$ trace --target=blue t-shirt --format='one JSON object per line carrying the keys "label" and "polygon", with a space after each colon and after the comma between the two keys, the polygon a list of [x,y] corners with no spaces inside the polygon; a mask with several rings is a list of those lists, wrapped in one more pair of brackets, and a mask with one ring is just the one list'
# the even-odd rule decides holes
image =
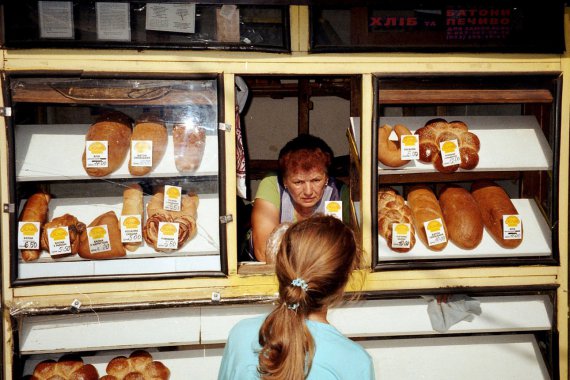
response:
{"label": "blue t-shirt", "polygon": [[[347,338],[331,325],[315,321],[307,320],[307,325],[315,343],[315,352],[308,380],[365,380],[374,379],[374,371],[372,359],[362,346]],[[234,326],[230,332],[225,348],[220,369],[218,375],[218,380],[259,380],[259,375],[257,371],[258,361],[258,354],[261,348],[258,342],[259,331],[266,315],[243,320]]]}

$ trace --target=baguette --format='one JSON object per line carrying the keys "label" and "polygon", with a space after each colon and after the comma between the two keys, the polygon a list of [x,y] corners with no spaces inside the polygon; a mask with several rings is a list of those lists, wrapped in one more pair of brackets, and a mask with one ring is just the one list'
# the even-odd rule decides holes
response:
{"label": "baguette", "polygon": [[131,148],[131,158],[128,165],[130,174],[137,176],[142,176],[148,174],[158,165],[165,153],[168,139],[167,130],[163,120],[157,116],[150,114],[144,114],[137,120],[131,136],[131,141],[152,141],[152,166],[132,166],[132,159],[133,151]]}
{"label": "baguette", "polygon": [[[20,215],[19,221],[24,222],[40,222],[40,231],[47,220],[48,210],[48,206],[51,196],[43,192],[39,192],[32,195],[28,198]],[[40,247],[38,243],[38,249],[25,249],[20,251],[23,260],[28,262],[37,260],[41,253]]]}
{"label": "baguette", "polygon": [[80,235],[79,256],[86,259],[105,259],[125,256],[126,252],[121,240],[121,235],[119,223],[116,215],[112,210],[97,217],[90,223],[88,227],[93,227],[105,225],[107,226],[108,238],[110,245],[110,250],[99,252],[91,252],[88,237],[87,229]]}
{"label": "baguette", "polygon": [[[427,248],[431,250],[440,251],[444,249],[447,245],[448,235],[447,229],[441,208],[434,193],[426,186],[415,186],[408,192],[407,201],[411,210],[416,230],[420,239]],[[440,218],[445,236],[445,241],[433,245],[429,245],[424,223]]]}
{"label": "baguette", "polygon": [[522,242],[523,239],[503,239],[503,215],[516,215],[518,212],[507,194],[502,187],[491,181],[478,181],[472,184],[471,193],[479,206],[484,224],[486,229],[493,238],[501,247],[510,249],[518,247]]}
{"label": "baguette", "polygon": [[439,200],[450,239],[454,244],[463,249],[473,249],[479,245],[483,236],[484,225],[479,207],[476,201],[468,190],[457,186],[447,186],[442,189]]}
{"label": "baguette", "polygon": [[111,174],[121,166],[125,159],[129,150],[129,145],[131,137],[131,125],[130,121],[126,115],[117,112],[114,112],[103,115],[97,122],[90,126],[85,138],[86,141],[107,141],[108,145],[108,163],[107,167],[87,167],[86,156],[86,147],[83,152],[82,160],[83,166],[88,175],[96,177],[101,177]]}
{"label": "baguette", "polygon": [[[137,184],[133,184],[123,191],[123,204],[121,214],[121,216],[128,215],[140,215],[140,220],[142,224],[143,218],[144,209],[143,202],[143,192],[141,186]],[[124,246],[126,250],[130,251],[134,251],[142,244],[142,240],[141,242],[131,243],[125,243]]]}
{"label": "baguette", "polygon": [[[393,128],[387,124],[380,127],[378,131],[378,160],[383,164],[390,167],[399,167],[409,163],[410,160],[401,160],[401,144],[400,139],[402,135],[412,135],[411,131],[405,126],[398,124]],[[393,130],[398,137],[398,141],[393,141],[389,139],[389,137]]]}

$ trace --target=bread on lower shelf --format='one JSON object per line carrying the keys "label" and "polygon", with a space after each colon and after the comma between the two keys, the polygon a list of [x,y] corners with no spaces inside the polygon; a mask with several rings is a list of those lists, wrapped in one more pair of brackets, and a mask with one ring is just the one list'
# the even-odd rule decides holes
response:
{"label": "bread on lower shelf", "polygon": [[97,370],[92,364],[84,364],[83,360],[80,358],[68,356],[63,356],[57,361],[51,360],[47,360],[37,364],[32,375],[28,380],[99,380],[99,375]]}
{"label": "bread on lower shelf", "polygon": [[119,356],[112,359],[108,364],[106,368],[107,375],[103,376],[100,380],[126,380],[130,379],[151,380],[168,380],[170,377],[170,371],[161,361],[154,361],[151,354],[143,350],[138,350],[131,353],[128,358],[124,356]]}

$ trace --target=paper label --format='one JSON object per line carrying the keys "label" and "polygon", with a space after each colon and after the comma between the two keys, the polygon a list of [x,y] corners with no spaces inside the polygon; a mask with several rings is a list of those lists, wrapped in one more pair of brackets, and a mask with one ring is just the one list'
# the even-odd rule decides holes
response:
{"label": "paper label", "polygon": [[121,215],[120,225],[121,229],[121,239],[122,243],[134,243],[142,241],[142,230],[141,215]]}
{"label": "paper label", "polygon": [[392,226],[392,241],[391,248],[410,248],[411,244],[411,229],[409,223],[394,223]]}
{"label": "paper label", "polygon": [[506,240],[513,240],[522,239],[522,221],[519,215],[503,215],[503,238]]}
{"label": "paper label", "polygon": [[440,143],[440,148],[442,160],[442,166],[446,167],[460,164],[461,162],[458,143],[457,138],[452,140],[447,140]]}
{"label": "paper label", "polygon": [[89,246],[90,253],[96,253],[110,251],[111,247],[107,225],[99,225],[101,226],[88,227],[87,231]]}
{"label": "paper label", "polygon": [[146,3],[146,24],[145,26],[147,30],[166,31],[181,33],[195,33],[195,4],[172,4]]}
{"label": "paper label", "polygon": [[58,39],[74,39],[74,27],[72,3],[71,1],[38,1],[40,36],[41,38]]}
{"label": "paper label", "polygon": [[162,249],[177,249],[178,245],[179,223],[172,222],[159,222],[158,238],[157,240],[156,247]]}
{"label": "paper label", "polygon": [[152,140],[133,140],[131,143],[131,166],[136,167],[152,167]]}
{"label": "paper label", "polygon": [[91,168],[104,168],[108,167],[108,141],[86,141],[85,145],[86,153],[86,167]]}
{"label": "paper label", "polygon": [[40,229],[40,222],[19,222],[18,227],[18,249],[39,249]]}
{"label": "paper label", "polygon": [[424,222],[424,227],[426,234],[429,246],[431,246],[446,242],[447,240],[445,232],[441,218],[436,219]]}
{"label": "paper label", "polygon": [[130,41],[131,37],[130,22],[130,4],[128,3],[96,2],[97,38],[99,40],[126,41]]}
{"label": "paper label", "polygon": [[58,227],[54,228],[47,228],[48,243],[48,247],[50,255],[54,256],[71,253],[71,247],[69,234],[68,227]]}
{"label": "paper label", "polygon": [[325,201],[325,215],[330,215],[335,217],[340,220],[342,220],[342,201]]}
{"label": "paper label", "polygon": [[171,211],[181,211],[181,200],[182,190],[180,186],[175,186],[165,185],[164,198],[163,209]]}
{"label": "paper label", "polygon": [[417,135],[402,135],[400,139],[401,145],[400,143],[401,151],[401,160],[415,160],[419,158],[419,139]]}

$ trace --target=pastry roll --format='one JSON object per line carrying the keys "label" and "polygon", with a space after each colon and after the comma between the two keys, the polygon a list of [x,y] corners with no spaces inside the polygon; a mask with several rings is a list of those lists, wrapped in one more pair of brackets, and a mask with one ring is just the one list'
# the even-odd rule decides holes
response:
{"label": "pastry roll", "polygon": [[[40,222],[40,231],[47,220],[48,210],[48,206],[51,196],[48,194],[41,192],[32,195],[28,198],[20,215],[19,221],[24,222]],[[30,249],[20,250],[23,261],[33,261],[38,259],[41,253],[40,246],[39,248],[34,250]]]}
{"label": "pastry roll", "polygon": [[72,255],[79,253],[80,235],[85,232],[86,225],[78,220],[75,216],[68,214],[63,215],[55,218],[51,221],[45,224],[41,235],[40,244],[41,250],[49,251],[49,247],[48,228],[67,227],[68,229]]}
{"label": "pastry roll", "polygon": [[90,247],[87,229],[80,236],[79,254],[82,258],[89,259],[105,259],[125,256],[126,252],[121,240],[121,233],[118,219],[116,215],[112,210],[97,217],[90,223],[88,227],[94,227],[106,225],[108,234],[106,237],[104,234],[104,230],[99,230],[91,229],[92,238],[103,238],[109,241],[109,249],[93,252]]}

